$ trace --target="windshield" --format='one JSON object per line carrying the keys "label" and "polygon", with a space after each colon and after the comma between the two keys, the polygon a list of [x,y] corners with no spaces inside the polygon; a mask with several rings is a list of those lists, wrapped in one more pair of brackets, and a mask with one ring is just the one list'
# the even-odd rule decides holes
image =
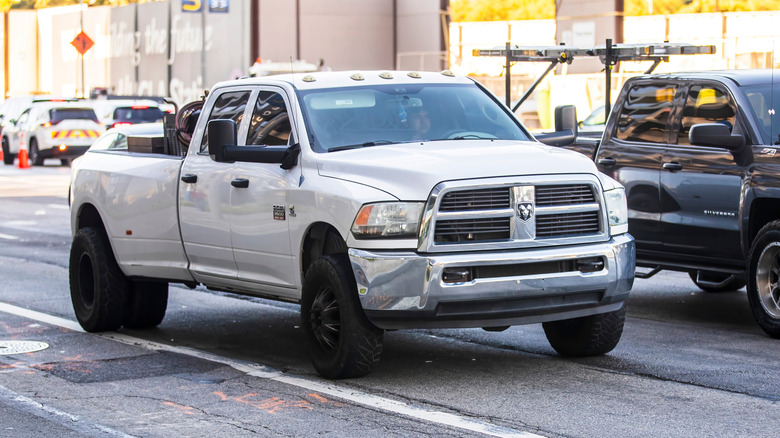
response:
{"label": "windshield", "polygon": [[771,84],[758,85],[741,87],[749,102],[755,118],[758,122],[759,132],[763,145],[775,145],[780,144],[780,112],[780,88],[773,93]]}
{"label": "windshield", "polygon": [[114,121],[117,122],[144,123],[158,122],[163,120],[163,112],[157,107],[137,106],[139,107],[120,107],[115,109],[114,114]]}
{"label": "windshield", "polygon": [[301,91],[302,106],[309,125],[310,140],[315,151],[320,152],[386,144],[454,139],[462,140],[481,139],[530,140],[529,136],[514,118],[487,94],[474,84],[405,84],[401,85],[382,85]]}
{"label": "windshield", "polygon": [[89,108],[54,108],[49,110],[50,119],[52,123],[59,122],[68,119],[83,119],[97,121],[97,117],[93,110]]}

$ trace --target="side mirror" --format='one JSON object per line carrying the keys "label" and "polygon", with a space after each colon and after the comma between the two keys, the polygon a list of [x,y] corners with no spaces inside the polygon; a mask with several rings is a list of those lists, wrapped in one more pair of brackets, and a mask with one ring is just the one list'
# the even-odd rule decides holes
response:
{"label": "side mirror", "polygon": [[228,119],[217,119],[209,121],[207,125],[209,154],[216,162],[249,162],[279,164],[282,169],[289,170],[296,165],[301,149],[299,144],[295,144],[288,147],[237,145],[237,135],[235,121]]}
{"label": "side mirror", "polygon": [[576,107],[573,105],[564,105],[560,106],[557,106],[554,111],[554,116],[555,130],[556,132],[568,130],[571,130],[576,137],[578,130],[578,125],[576,113]]}
{"label": "side mirror", "polygon": [[691,127],[689,133],[689,140],[692,145],[709,146],[725,148],[733,152],[736,152],[742,149],[746,144],[744,135],[732,134],[728,126],[720,123],[709,123],[705,124],[696,124]]}
{"label": "side mirror", "polygon": [[226,161],[225,153],[226,147],[236,145],[237,139],[236,125],[234,121],[229,119],[218,119],[209,121],[207,125],[208,145],[208,151],[215,161],[220,162]]}
{"label": "side mirror", "polygon": [[575,143],[576,138],[576,134],[570,129],[558,131],[552,133],[536,134],[535,137],[538,141],[544,144],[551,146],[567,146]]}

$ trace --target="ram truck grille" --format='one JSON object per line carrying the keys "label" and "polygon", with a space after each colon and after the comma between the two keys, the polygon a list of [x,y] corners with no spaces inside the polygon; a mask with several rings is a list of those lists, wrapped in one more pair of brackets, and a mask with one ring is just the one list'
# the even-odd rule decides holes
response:
{"label": "ram truck grille", "polygon": [[540,241],[552,239],[573,238],[588,236],[597,236],[604,233],[601,203],[595,184],[539,184],[472,189],[453,189],[442,196],[435,215],[434,230],[434,244],[438,246],[474,243]]}

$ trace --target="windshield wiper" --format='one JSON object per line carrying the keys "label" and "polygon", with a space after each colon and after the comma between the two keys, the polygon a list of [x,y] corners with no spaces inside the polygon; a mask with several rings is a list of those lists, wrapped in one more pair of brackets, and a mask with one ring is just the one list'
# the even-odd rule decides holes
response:
{"label": "windshield wiper", "polygon": [[451,140],[456,140],[477,139],[490,139],[492,140],[497,138],[493,136],[488,137],[486,136],[482,136],[475,134],[469,134],[467,135],[459,136],[451,138]]}
{"label": "windshield wiper", "polygon": [[330,148],[329,147],[328,152],[332,152],[359,148],[379,145],[394,144],[397,142],[386,140],[373,140],[375,141],[370,141],[359,144],[347,145]]}

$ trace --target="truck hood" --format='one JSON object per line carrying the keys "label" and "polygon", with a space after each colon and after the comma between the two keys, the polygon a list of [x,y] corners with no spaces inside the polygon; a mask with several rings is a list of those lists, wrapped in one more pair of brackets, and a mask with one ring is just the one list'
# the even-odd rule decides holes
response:
{"label": "truck hood", "polygon": [[454,140],[367,147],[317,155],[318,172],[321,176],[341,179],[367,185],[386,192],[403,201],[425,200],[434,186],[439,182],[479,178],[550,174],[599,174],[593,161],[581,154],[561,148],[552,147],[533,142],[468,140]]}

